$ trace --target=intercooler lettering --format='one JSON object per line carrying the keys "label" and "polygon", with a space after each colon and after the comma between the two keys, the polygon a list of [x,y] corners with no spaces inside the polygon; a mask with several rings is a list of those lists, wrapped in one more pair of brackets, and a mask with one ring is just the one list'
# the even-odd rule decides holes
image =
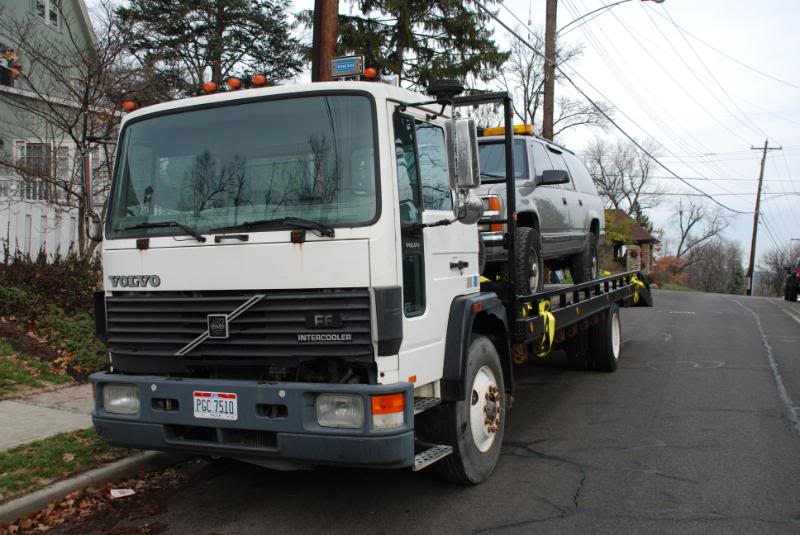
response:
{"label": "intercooler lettering", "polygon": [[312,334],[298,334],[297,337],[298,342],[348,342],[352,341],[352,334],[348,333],[316,333]]}

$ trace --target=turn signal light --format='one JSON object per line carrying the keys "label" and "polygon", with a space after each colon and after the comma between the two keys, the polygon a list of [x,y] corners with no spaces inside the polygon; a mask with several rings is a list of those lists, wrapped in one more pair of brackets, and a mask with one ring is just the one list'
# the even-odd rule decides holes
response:
{"label": "turn signal light", "polygon": [[[487,196],[487,207],[489,212],[493,212],[497,215],[492,214],[492,218],[497,218],[501,217],[502,213],[502,209],[501,200],[499,196],[493,195]],[[490,225],[490,231],[495,232],[502,232],[504,226],[500,223],[494,223]]]}
{"label": "turn signal light", "polygon": [[261,74],[257,74],[253,76],[252,75],[251,81],[254,86],[262,86],[266,84],[267,80],[265,75]]}
{"label": "turn signal light", "polygon": [[122,106],[123,110],[127,112],[131,112],[135,110],[137,107],[136,103],[132,101],[127,100],[123,102],[122,101]]}
{"label": "turn signal light", "polygon": [[404,423],[405,401],[405,397],[403,393],[396,393],[385,395],[375,395],[371,397],[371,404],[373,416],[373,428],[390,428],[402,426]]}
{"label": "turn signal light", "polygon": [[218,85],[214,82],[205,82],[202,87],[203,87],[204,92],[209,93],[213,93],[217,91],[218,87]]}
{"label": "turn signal light", "polygon": [[240,79],[236,78],[231,78],[227,80],[226,85],[231,89],[236,90],[241,88],[242,82]]}
{"label": "turn signal light", "polygon": [[368,79],[373,79],[377,78],[378,74],[378,73],[377,69],[371,67],[364,69],[364,77]]}

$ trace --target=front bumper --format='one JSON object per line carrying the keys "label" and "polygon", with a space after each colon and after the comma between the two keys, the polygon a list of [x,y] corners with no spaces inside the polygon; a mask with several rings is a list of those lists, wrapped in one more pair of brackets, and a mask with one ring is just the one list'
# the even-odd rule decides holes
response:
{"label": "front bumper", "polygon": [[[392,468],[412,466],[414,457],[413,386],[410,382],[385,385],[295,383],[182,378],[116,374],[101,372],[90,376],[97,392],[93,420],[97,433],[111,445],[154,450],[174,450],[190,453],[230,457],[279,459],[318,465],[344,465]],[[318,393],[347,393],[361,396],[364,402],[365,423],[362,429],[342,429],[322,427],[317,422],[315,400]],[[238,399],[238,417],[236,421],[200,419],[193,415],[193,391],[234,392]],[[371,395],[398,393],[405,395],[404,425],[389,429],[372,429]],[[102,406],[103,386],[111,382],[137,385],[140,399],[140,413],[132,416],[107,413]],[[173,410],[159,409],[159,400],[177,400],[177,407]],[[278,417],[264,407],[282,406]]]}

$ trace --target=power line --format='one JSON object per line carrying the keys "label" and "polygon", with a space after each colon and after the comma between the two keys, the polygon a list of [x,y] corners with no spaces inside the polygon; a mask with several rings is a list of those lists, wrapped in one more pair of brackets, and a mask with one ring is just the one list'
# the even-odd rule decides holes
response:
{"label": "power line", "polygon": [[[713,80],[735,108],[750,124],[755,131],[767,137],[767,134],[747,116],[739,106],[733,99],[728,91],[713,73],[683,33],[680,33],[681,37],[708,74]],[[674,24],[674,20],[666,7],[664,7],[664,12]]]}
{"label": "power line", "polygon": [[790,87],[800,90],[800,86],[784,80],[760,70],[745,63],[735,57],[728,54],[680,26],[673,20],[671,16],[666,16],[657,11],[655,13],[663,18],[668,19],[679,31],[692,38],[721,55],[747,69],[751,71]]}
{"label": "power line", "polygon": [[[684,142],[684,137],[693,140],[693,144],[703,148],[703,143],[692,135],[666,108],[663,108],[667,117],[673,121],[684,134],[676,133],[674,138],[671,134],[672,129],[668,127],[666,123],[661,121],[650,107],[645,108],[644,99],[640,97],[638,99],[633,93],[633,89],[629,83],[626,88],[631,96],[634,96],[648,115],[673,141],[676,145],[681,146],[691,152],[693,150],[693,146]],[[641,42],[612,10],[611,14],[617,22],[628,34],[636,43],[640,49],[645,51],[649,55],[651,59],[675,84],[678,88],[682,91],[712,118],[725,128],[726,126],[715,117],[703,106],[694,97],[684,86],[685,85],[678,82],[672,75],[647,48]],[[598,39],[594,35],[591,29],[585,28],[583,31],[587,38],[594,38],[599,49],[598,53],[607,65],[611,59],[603,51]],[[722,174],[726,172],[722,167],[708,161],[707,166],[714,168],[715,172]],[[613,47],[617,57],[622,57],[613,42],[609,38],[608,43]],[[573,5],[571,9],[569,0],[565,0],[568,9],[573,12],[573,17],[576,10]],[[682,162],[695,172],[700,174],[697,170],[688,165],[686,162]],[[626,71],[631,72],[635,75],[635,70],[628,67]],[[704,155],[697,154],[695,157],[706,159]],[[624,74],[620,72],[620,75],[624,78]],[[618,75],[618,80],[622,81]]]}
{"label": "power line", "polygon": [[[569,82],[572,87],[586,99],[595,109],[630,141],[646,155],[666,171],[719,206],[734,213],[743,214],[747,214],[752,213],[734,209],[722,203],[706,192],[681,178],[680,176],[669,168],[647,150],[634,138],[623,129],[608,113],[583,91],[559,65],[554,64],[554,68]],[[535,53],[543,57],[545,62],[549,60],[546,57],[527,41],[518,34],[503,21],[493,12],[486,7],[482,2],[475,0],[475,4],[513,36]],[[590,87],[596,91],[597,90],[588,80],[573,69],[573,72],[585,82]],[[636,123],[628,117],[631,122]]]}

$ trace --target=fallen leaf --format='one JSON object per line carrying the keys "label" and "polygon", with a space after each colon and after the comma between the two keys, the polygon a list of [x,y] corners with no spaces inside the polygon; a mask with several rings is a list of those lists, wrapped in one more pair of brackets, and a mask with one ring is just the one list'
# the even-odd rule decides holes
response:
{"label": "fallen leaf", "polygon": [[72,453],[67,452],[62,455],[62,461],[68,463],[74,461],[75,457],[76,456]]}

